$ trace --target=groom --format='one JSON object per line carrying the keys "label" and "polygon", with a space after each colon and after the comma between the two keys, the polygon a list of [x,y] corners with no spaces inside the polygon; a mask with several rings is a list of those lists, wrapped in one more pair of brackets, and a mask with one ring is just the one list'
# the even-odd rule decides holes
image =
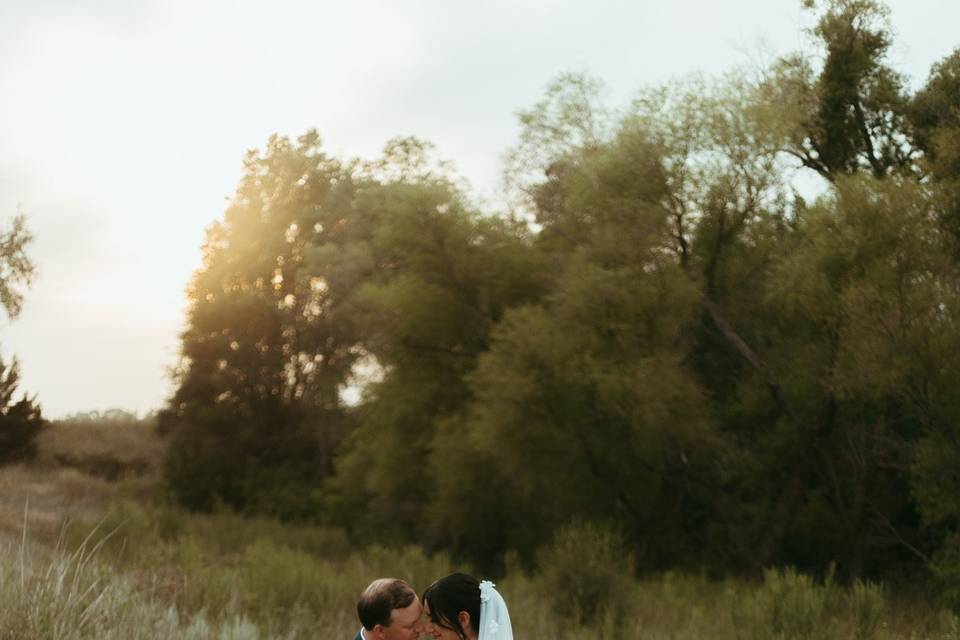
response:
{"label": "groom", "polygon": [[363,626],[353,640],[418,640],[423,628],[420,623],[421,605],[416,593],[409,584],[401,580],[392,578],[377,579],[369,585],[360,596],[357,607],[358,616]]}

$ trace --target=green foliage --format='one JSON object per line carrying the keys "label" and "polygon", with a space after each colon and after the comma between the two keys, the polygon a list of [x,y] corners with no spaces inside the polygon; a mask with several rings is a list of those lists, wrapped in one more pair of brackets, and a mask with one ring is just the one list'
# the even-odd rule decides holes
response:
{"label": "green foliage", "polygon": [[299,516],[314,511],[300,499],[313,493],[332,471],[332,455],[347,429],[347,417],[339,392],[359,355],[353,325],[339,314],[340,306],[357,281],[356,264],[339,270],[336,259],[343,252],[360,255],[369,230],[364,212],[352,215],[355,188],[350,171],[321,152],[319,137],[311,131],[294,144],[284,138],[272,137],[265,153],[251,152],[245,161],[246,173],[222,222],[208,229],[203,266],[191,283],[188,327],[183,336],[182,363],[176,374],[179,387],[158,422],[162,431],[174,434],[165,471],[175,494],[192,507],[209,509],[218,501],[240,508]]}
{"label": "green foliage", "polygon": [[549,544],[537,553],[537,563],[543,592],[559,617],[580,624],[594,624],[606,615],[617,620],[626,615],[635,593],[633,585],[633,571],[634,559],[620,534],[611,527],[585,522],[568,525],[558,530]]}
{"label": "green foliage", "polygon": [[359,288],[352,300],[352,309],[365,335],[364,349],[382,369],[382,379],[366,385],[364,402],[355,414],[356,428],[346,442],[338,462],[338,474],[329,487],[341,518],[357,527],[360,537],[375,532],[380,540],[406,541],[430,538],[439,541],[444,534],[423,519],[423,510],[431,505],[433,480],[427,460],[445,460],[451,451],[439,447],[439,426],[462,411],[470,398],[466,377],[475,368],[477,356],[489,347],[489,334],[509,308],[540,296],[545,263],[512,223],[481,217],[449,183],[433,181],[391,184],[376,192],[375,206],[384,208],[370,246],[388,267]]}
{"label": "green foliage", "polygon": [[24,297],[23,290],[31,285],[35,272],[35,266],[26,252],[26,247],[32,242],[33,238],[26,225],[26,217],[22,214],[18,214],[12,219],[9,229],[3,230],[0,236],[0,303],[11,320],[16,318],[21,311]]}
{"label": "green foliage", "polygon": [[14,397],[19,383],[19,363],[15,358],[10,365],[5,365],[0,359],[0,464],[31,458],[36,454],[36,438],[45,424],[41,411],[34,398],[28,398],[25,393],[20,400],[15,401]]}
{"label": "green foliage", "polygon": [[255,417],[210,411],[195,413],[189,429],[180,429],[171,437],[165,465],[165,474],[174,496],[183,504],[191,508],[208,511],[220,505],[234,509],[289,518],[315,517],[317,507],[304,492],[320,486],[324,478],[320,452],[316,438],[305,426],[281,408]]}
{"label": "green foliage", "polygon": [[935,583],[938,588],[941,602],[955,611],[960,609],[960,537],[955,526],[949,528],[940,545],[931,559],[930,565]]}
{"label": "green foliage", "polygon": [[960,48],[934,65],[926,84],[912,99],[908,112],[908,116],[912,125],[911,132],[916,145],[924,154],[922,165],[940,188],[940,217],[946,229],[954,238],[954,253],[958,256],[957,242],[960,237],[960,115],[957,106],[960,102]]}
{"label": "green foliage", "polygon": [[[341,164],[321,154],[317,137],[306,135],[297,146],[275,137],[264,154],[249,156],[246,175],[224,220],[209,232],[205,265],[195,278],[189,327],[184,336],[180,387],[160,420],[161,429],[174,432],[165,474],[177,497],[192,508],[210,509],[219,501],[234,508],[293,516],[334,517],[385,538],[408,539],[420,533],[418,505],[425,503],[417,461],[425,456],[434,422],[456,411],[467,399],[463,377],[487,342],[487,334],[508,306],[538,295],[541,264],[513,223],[480,217],[429,154],[429,146],[412,139],[391,141],[379,162]],[[349,385],[365,389],[364,407],[351,413],[340,392]],[[334,451],[344,444],[337,479],[331,480]]]}
{"label": "green foliage", "polygon": [[769,80],[760,88],[763,99],[781,103],[785,117],[777,126],[783,136],[782,149],[829,181],[840,175],[868,172],[878,179],[895,172],[912,171],[913,150],[905,141],[907,129],[906,116],[908,100],[905,94],[905,79],[887,64],[886,59],[892,40],[886,4],[873,0],[829,0],[811,32],[819,58],[797,54],[782,58],[771,68]]}
{"label": "green foliage", "polygon": [[855,621],[856,639],[873,637],[876,631],[880,626],[886,606],[886,592],[882,584],[858,581],[853,584],[848,592],[847,597],[849,602],[848,607]]}
{"label": "green foliage", "polygon": [[[463,419],[449,424],[449,437],[487,465],[485,496],[499,496],[482,514],[505,531],[509,546],[526,555],[548,540],[553,530],[572,514],[588,518],[608,518],[624,522],[631,535],[674,498],[676,489],[698,468],[693,442],[709,439],[695,382],[691,380],[682,360],[682,327],[695,311],[696,290],[674,258],[663,250],[670,242],[667,212],[659,203],[666,190],[657,147],[641,131],[629,129],[608,144],[585,150],[580,158],[556,165],[538,192],[538,221],[543,227],[537,242],[558,268],[549,293],[539,305],[520,307],[507,313],[493,332],[491,344],[469,381],[475,401]],[[471,497],[469,482],[440,489],[436,516]],[[670,515],[646,535],[673,537],[685,514]],[[657,564],[662,547],[654,542],[644,563]]]}
{"label": "green foliage", "polygon": [[785,640],[807,640],[815,638],[839,637],[835,630],[830,628],[829,611],[836,589],[829,581],[823,585],[818,585],[810,576],[799,573],[791,568],[781,570],[773,569],[765,571],[763,585],[740,604],[735,614],[738,627],[743,630],[744,638],[781,638]]}
{"label": "green foliage", "polygon": [[[952,546],[960,523],[958,465],[960,357],[957,187],[957,54],[942,60],[917,95],[887,61],[893,42],[887,9],[877,0],[833,0],[805,5],[816,13],[812,53],[785,56],[759,75],[739,72],[714,80],[695,77],[642,91],[624,111],[603,105],[601,83],[585,74],[563,74],[520,119],[520,137],[508,160],[508,180],[519,205],[510,217],[480,212],[427,142],[397,138],[372,162],[327,157],[313,132],[294,142],[276,137],[247,159],[245,174],[222,221],[209,229],[202,268],[193,280],[177,390],[158,422],[171,436],[165,476],[180,504],[208,510],[227,508],[337,524],[362,544],[421,544],[499,570],[508,551],[526,565],[570,520],[613,523],[633,551],[639,571],[684,568],[724,575],[789,565],[815,574],[835,562],[839,579],[856,584],[844,633],[872,635],[883,597],[859,580],[934,573],[948,592],[957,572]],[[814,632],[797,617],[827,620],[827,589],[781,571],[751,600],[761,633],[805,638]],[[819,175],[822,192],[815,197],[797,194],[798,175]]]}
{"label": "green foliage", "polygon": [[942,178],[960,176],[960,150],[951,141],[951,133],[960,127],[960,118],[956,106],[960,101],[960,50],[956,50],[950,55],[934,65],[926,84],[913,98],[909,112],[914,138],[917,144],[924,152],[926,160],[931,163],[935,175]]}
{"label": "green foliage", "polygon": [[527,217],[539,217],[542,213],[545,194],[540,184],[544,175],[555,175],[567,161],[574,161],[582,151],[602,146],[609,141],[615,128],[616,117],[601,100],[604,86],[601,80],[585,72],[569,72],[560,74],[545,88],[544,97],[530,108],[517,113],[521,128],[519,141],[506,153],[503,171],[503,186],[515,209]]}
{"label": "green foliage", "polygon": [[[419,547],[352,547],[342,531],[263,518],[246,518],[227,512],[204,516],[144,500],[118,502],[91,535],[82,524],[71,527],[66,545],[55,551],[21,544],[0,545],[0,595],[5,603],[0,616],[0,637],[75,640],[90,638],[272,638],[292,640],[318,637],[348,637],[356,632],[356,596],[375,576],[398,575],[418,589],[453,570],[465,570],[441,554],[427,555]],[[542,553],[543,568],[528,574],[511,559],[504,574],[495,579],[510,608],[515,635],[527,638],[637,640],[644,638],[720,639],[857,638],[884,640],[958,637],[956,615],[907,598],[873,583],[854,583],[850,589],[790,570],[769,570],[762,583],[739,580],[714,581],[702,576],[674,573],[634,577],[623,539],[610,527],[582,523],[566,527]],[[595,605],[593,619],[586,620],[584,605]]]}

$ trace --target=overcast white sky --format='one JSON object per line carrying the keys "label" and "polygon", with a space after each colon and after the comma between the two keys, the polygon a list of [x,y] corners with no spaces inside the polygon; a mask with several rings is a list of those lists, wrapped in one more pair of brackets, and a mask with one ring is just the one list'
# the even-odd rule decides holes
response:
{"label": "overcast white sky", "polygon": [[[809,22],[796,0],[563,1],[559,0],[362,0],[331,2],[323,0],[0,0],[0,218],[23,210],[37,239],[30,249],[40,273],[18,321],[0,323],[0,347],[6,359],[15,353],[22,362],[23,387],[38,397],[48,417],[113,406],[142,412],[161,406],[171,387],[165,370],[175,362],[185,306],[184,287],[198,263],[204,228],[220,215],[239,178],[244,150],[262,146],[272,132],[293,136],[316,127],[333,154],[371,157],[394,135],[416,135],[434,142],[482,194],[497,188],[500,156],[517,135],[515,112],[534,103],[549,80],[564,70],[588,70],[608,82],[612,102],[621,102],[640,87],[698,70],[713,74],[747,62],[749,52],[793,50],[801,43],[800,28]],[[932,64],[960,45],[960,4],[954,0],[897,0],[891,3],[898,38],[892,62],[920,83]]]}

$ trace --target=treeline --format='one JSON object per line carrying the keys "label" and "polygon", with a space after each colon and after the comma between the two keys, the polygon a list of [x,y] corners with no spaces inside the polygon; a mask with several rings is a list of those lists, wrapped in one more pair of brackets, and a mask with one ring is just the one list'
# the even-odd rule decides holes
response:
{"label": "treeline", "polygon": [[[744,573],[775,564],[818,570],[835,563],[840,577],[931,574],[960,597],[960,268],[960,49],[938,63],[917,93],[886,61],[892,34],[884,6],[870,0],[831,0],[810,32],[811,51],[778,59],[760,72],[688,80],[641,91],[629,107],[613,112],[599,103],[597,82],[581,75],[563,75],[521,119],[522,131],[506,165],[517,207],[511,216],[481,212],[424,142],[395,139],[377,161],[340,160],[325,154],[314,131],[294,141],[279,137],[246,157],[244,176],[222,220],[208,229],[201,268],[192,280],[176,391],[158,423],[171,439],[165,475],[181,503],[200,510],[218,507],[342,524],[357,541],[414,541],[491,565],[510,549],[529,559],[558,527],[573,520],[606,521],[623,533],[641,570],[673,567]],[[819,181],[821,196],[804,198],[795,185]]]}

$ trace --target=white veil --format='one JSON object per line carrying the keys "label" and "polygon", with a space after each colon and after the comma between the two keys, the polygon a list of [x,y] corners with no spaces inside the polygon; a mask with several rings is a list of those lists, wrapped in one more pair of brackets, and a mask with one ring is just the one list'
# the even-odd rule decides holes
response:
{"label": "white veil", "polygon": [[485,580],[480,583],[481,604],[479,640],[513,640],[512,628],[508,611],[505,601],[496,589],[494,583]]}

